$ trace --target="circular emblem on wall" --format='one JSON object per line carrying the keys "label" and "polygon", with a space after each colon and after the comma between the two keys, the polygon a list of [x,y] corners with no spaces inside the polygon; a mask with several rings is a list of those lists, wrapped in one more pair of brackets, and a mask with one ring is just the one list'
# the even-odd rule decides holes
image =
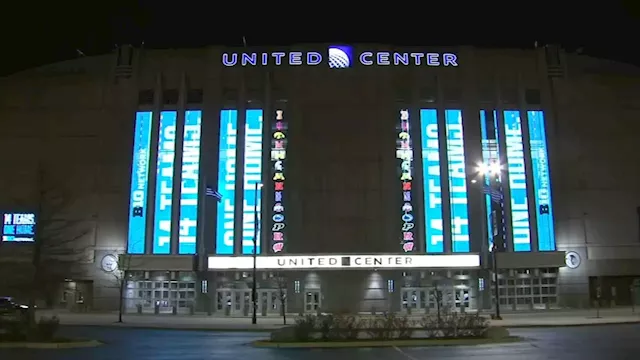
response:
{"label": "circular emblem on wall", "polygon": [[111,272],[115,271],[118,267],[118,260],[116,256],[111,254],[107,255],[105,255],[102,259],[101,264],[101,268],[106,272]]}
{"label": "circular emblem on wall", "polygon": [[573,251],[568,251],[565,256],[565,260],[566,266],[572,269],[574,269],[580,266],[581,262],[581,258],[579,254],[577,252]]}

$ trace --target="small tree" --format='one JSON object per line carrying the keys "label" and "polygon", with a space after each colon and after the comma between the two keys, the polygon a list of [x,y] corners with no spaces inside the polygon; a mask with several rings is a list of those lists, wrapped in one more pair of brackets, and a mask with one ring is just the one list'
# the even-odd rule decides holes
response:
{"label": "small tree", "polygon": [[438,281],[434,281],[433,283],[434,287],[434,291],[433,296],[436,303],[437,315],[438,326],[441,326],[442,322],[441,318],[442,298],[442,293],[440,289],[439,291],[438,285]]}
{"label": "small tree", "polygon": [[132,255],[128,254],[119,254],[116,262],[117,266],[111,273],[114,279],[114,283],[118,290],[118,323],[123,323],[123,315],[125,311],[125,301],[127,278],[129,273],[128,272],[131,267],[132,259]]}
{"label": "small tree", "polygon": [[281,273],[276,273],[275,278],[278,291],[278,296],[280,303],[280,309],[281,315],[283,319],[283,325],[287,325],[286,309],[287,293],[287,280],[285,275]]}

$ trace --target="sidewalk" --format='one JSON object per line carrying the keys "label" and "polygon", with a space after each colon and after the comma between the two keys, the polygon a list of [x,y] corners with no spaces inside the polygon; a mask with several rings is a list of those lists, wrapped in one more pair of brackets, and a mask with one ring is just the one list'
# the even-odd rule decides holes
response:
{"label": "sidewalk", "polygon": [[[212,330],[227,331],[269,331],[282,327],[282,317],[258,317],[256,326],[251,324],[251,317],[239,318],[199,315],[146,315],[128,314],[123,316],[123,323],[117,323],[118,313],[72,313],[62,310],[44,310],[38,312],[37,317],[57,315],[62,325],[107,326],[132,327],[167,329]],[[504,320],[491,320],[492,326],[514,327],[551,327],[635,323],[640,323],[640,310],[633,314],[630,308],[618,308],[616,309],[602,309],[598,318],[595,310],[553,310],[521,313],[515,312],[501,314]],[[287,324],[293,324],[296,316],[292,314],[287,317]],[[411,316],[417,320],[422,316]],[[486,312],[482,315],[489,316]]]}

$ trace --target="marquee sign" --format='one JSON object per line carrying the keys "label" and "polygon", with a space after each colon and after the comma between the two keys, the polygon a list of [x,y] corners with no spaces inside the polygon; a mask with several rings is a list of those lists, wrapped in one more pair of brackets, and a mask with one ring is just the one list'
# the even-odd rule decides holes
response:
{"label": "marquee sign", "polygon": [[[414,269],[439,268],[473,268],[481,266],[478,254],[433,255],[410,255],[382,254],[380,255],[341,255],[281,256],[277,255],[256,257],[256,268],[260,270],[273,270],[282,269],[293,270],[316,269],[395,269],[410,268]],[[210,256],[208,260],[209,270],[247,270],[253,268],[253,257],[223,256]]]}
{"label": "marquee sign", "polygon": [[332,45],[325,51],[297,51],[249,52],[226,52],[222,54],[221,62],[225,67],[246,66],[315,66],[326,64],[331,68],[348,68],[357,64],[361,66],[418,66],[441,67],[458,67],[458,55],[451,53],[427,52],[367,51],[362,51],[356,54],[352,46],[344,45]]}

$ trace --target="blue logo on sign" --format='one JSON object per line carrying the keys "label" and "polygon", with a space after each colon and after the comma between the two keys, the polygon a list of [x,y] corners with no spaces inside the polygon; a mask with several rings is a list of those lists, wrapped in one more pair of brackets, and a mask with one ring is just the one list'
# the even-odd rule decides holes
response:
{"label": "blue logo on sign", "polygon": [[272,216],[274,217],[272,218],[274,222],[283,222],[284,220],[284,215],[280,214],[276,214]]}
{"label": "blue logo on sign", "polygon": [[351,67],[353,56],[353,48],[350,46],[330,46],[328,49],[328,63],[330,68],[347,68]]}
{"label": "blue logo on sign", "polygon": [[404,214],[402,217],[402,221],[405,222],[411,222],[413,219],[414,218],[412,214]]}

